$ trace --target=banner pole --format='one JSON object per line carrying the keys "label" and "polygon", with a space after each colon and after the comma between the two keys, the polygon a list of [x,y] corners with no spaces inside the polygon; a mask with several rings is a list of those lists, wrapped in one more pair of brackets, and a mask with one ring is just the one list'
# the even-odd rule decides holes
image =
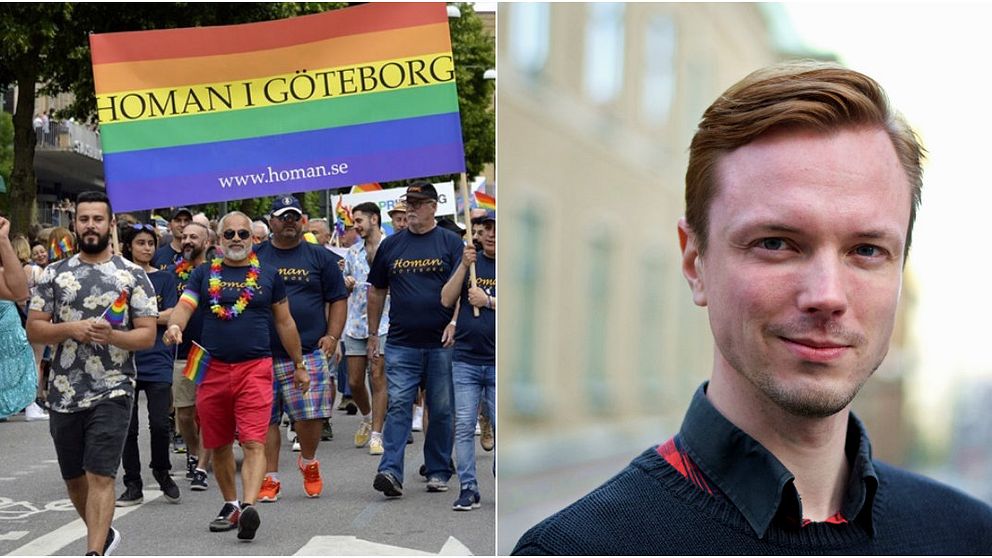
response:
{"label": "banner pole", "polygon": [[[462,172],[460,176],[460,188],[463,199],[463,211],[466,228],[466,233],[469,237],[468,241],[472,243],[471,234],[471,214],[466,173]],[[470,266],[470,284],[473,288],[477,286],[476,268],[474,261]],[[473,317],[480,317],[480,312],[478,307],[473,306]]]}

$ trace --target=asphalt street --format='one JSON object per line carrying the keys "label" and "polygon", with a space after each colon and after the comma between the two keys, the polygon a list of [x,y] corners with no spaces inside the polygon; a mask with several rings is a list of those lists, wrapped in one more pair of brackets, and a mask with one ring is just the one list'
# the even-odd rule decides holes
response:
{"label": "asphalt street", "polygon": [[[171,454],[174,474],[182,492],[182,503],[172,504],[163,499],[147,465],[150,458],[147,430],[143,423],[140,436],[145,502],[138,506],[116,509],[114,525],[124,536],[117,555],[286,555],[493,554],[495,550],[494,452],[484,452],[477,443],[477,462],[482,508],[467,512],[452,512],[451,505],[458,496],[457,476],[451,478],[448,493],[428,493],[417,471],[422,461],[423,432],[414,433],[415,443],[406,447],[404,497],[389,501],[371,487],[379,459],[354,446],[352,439],[361,418],[336,411],[333,420],[334,440],[321,443],[317,453],[325,483],[322,497],[310,500],[304,494],[295,456],[284,436],[280,457],[282,489],[279,502],[258,504],[262,522],[255,541],[238,542],[235,531],[211,534],[206,527],[223,505],[212,475],[206,492],[190,492],[185,476],[185,455]],[[25,422],[21,414],[0,425],[0,555],[81,555],[85,553],[85,529],[68,499],[46,422]],[[118,475],[116,495],[122,493],[122,470]],[[145,399],[141,394],[139,415],[145,413]]]}

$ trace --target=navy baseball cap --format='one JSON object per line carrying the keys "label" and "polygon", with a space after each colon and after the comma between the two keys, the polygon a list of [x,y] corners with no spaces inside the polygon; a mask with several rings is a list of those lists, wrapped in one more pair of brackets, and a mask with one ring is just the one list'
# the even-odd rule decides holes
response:
{"label": "navy baseball cap", "polygon": [[496,212],[492,210],[487,210],[486,213],[481,219],[482,222],[492,221],[495,222],[496,220]]}
{"label": "navy baseball cap", "polygon": [[288,195],[276,197],[273,201],[271,208],[271,216],[277,217],[289,211],[294,211],[301,215],[303,214],[301,206],[298,200],[293,196]]}
{"label": "navy baseball cap", "polygon": [[180,214],[185,213],[189,215],[191,219],[193,215],[190,209],[186,207],[179,207],[173,212],[172,219],[174,219],[180,215]]}

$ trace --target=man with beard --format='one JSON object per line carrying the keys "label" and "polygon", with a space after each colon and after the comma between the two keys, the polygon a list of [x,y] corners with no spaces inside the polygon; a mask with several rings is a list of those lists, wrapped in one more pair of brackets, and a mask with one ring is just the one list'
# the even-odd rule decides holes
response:
{"label": "man with beard", "polygon": [[[371,265],[368,277],[371,286],[368,298],[368,358],[373,361],[384,352],[388,392],[388,404],[384,438],[384,452],[372,487],[391,498],[402,496],[404,450],[412,424],[412,405],[419,386],[425,382],[426,402],[431,414],[431,425],[425,437],[424,452],[428,492],[445,492],[452,472],[450,468],[453,435],[451,358],[453,341],[445,330],[453,314],[441,304],[440,291],[460,261],[464,245],[458,235],[437,226],[435,216],[439,197],[432,183],[418,181],[408,186],[405,199],[408,210],[407,229],[383,240]],[[379,347],[378,333],[387,290],[390,296],[388,339],[383,352]]]}
{"label": "man with beard", "polygon": [[153,287],[145,272],[138,266],[112,253],[109,245],[111,227],[116,226],[107,195],[101,192],[83,192],[78,196],[75,208],[74,225],[79,237],[80,254],[49,265],[43,273],[31,302],[26,332],[31,342],[58,346],[52,360],[48,401],[50,408],[50,428],[63,478],[74,507],[87,526],[87,554],[111,554],[120,543],[122,535],[111,526],[114,509],[114,480],[121,458],[134,398],[134,381],[136,374],[132,352],[149,348],[154,344],[158,311]]}
{"label": "man with beard", "polygon": [[[212,452],[202,446],[196,419],[196,384],[183,374],[187,361],[187,356],[193,342],[200,342],[204,316],[203,307],[198,307],[192,314],[184,332],[184,338],[177,351],[173,367],[173,378],[172,391],[178,429],[187,445],[186,478],[191,482],[190,489],[196,491],[203,491],[208,489],[207,472]],[[204,263],[209,231],[202,223],[193,221],[182,230],[182,257],[167,271],[175,275],[179,295],[184,291],[194,269]]]}
{"label": "man with beard", "polygon": [[714,340],[714,361],[710,381],[696,390],[678,435],[636,458],[629,467],[585,497],[524,534],[514,552],[520,554],[882,554],[986,554],[992,547],[992,508],[941,484],[874,460],[865,426],[849,411],[852,399],[885,357],[896,318],[901,282],[922,185],[922,148],[908,124],[891,109],[882,88],[869,77],[834,64],[793,61],[758,70],[729,88],[706,110],[691,144],[686,179],[686,214],[678,223],[682,270],[696,304],[707,307]]}
{"label": "man with beard", "polygon": [[[496,229],[495,212],[489,212],[486,216],[477,218],[483,228],[478,240],[482,247],[482,258],[478,257],[474,243],[466,244],[461,262],[444,287],[441,294],[442,304],[450,308],[459,303],[452,370],[455,408],[455,446],[460,487],[460,496],[453,505],[455,511],[467,511],[480,507],[480,498],[476,476],[474,431],[480,403],[484,402],[484,413],[492,424],[495,405],[496,371],[495,367],[496,305]],[[470,284],[468,271],[472,263],[476,264],[476,287]],[[479,309],[479,317],[474,316],[473,308]]]}
{"label": "man with beard", "polygon": [[193,215],[191,211],[185,207],[179,207],[173,214],[172,218],[169,223],[170,230],[172,238],[170,242],[158,248],[153,259],[152,264],[160,269],[164,269],[169,266],[177,262],[182,255],[182,237],[185,227],[192,221]]}
{"label": "man with beard", "polygon": [[[379,206],[369,201],[355,206],[352,210],[355,228],[360,238],[349,250],[345,258],[345,285],[350,293],[348,301],[348,317],[344,341],[348,370],[348,380],[354,402],[364,417],[354,437],[355,447],[363,447],[368,443],[370,455],[383,455],[382,435],[387,401],[386,384],[383,359],[378,357],[371,361],[371,403],[366,386],[366,370],[369,366],[367,340],[369,336],[367,311],[368,284],[367,279],[370,267],[383,237],[380,227],[381,214]],[[388,293],[378,331],[379,351],[383,350],[389,325],[389,302]]]}
{"label": "man with beard", "polygon": [[[219,514],[208,526],[213,533],[237,528],[239,540],[253,540],[261,522],[255,505],[266,467],[264,449],[272,403],[273,373],[269,333],[270,321],[274,321],[277,335],[294,362],[294,386],[306,393],[310,382],[303,358],[297,327],[290,312],[284,283],[275,267],[261,264],[251,248],[251,219],[240,212],[230,212],[220,220],[224,258],[217,258],[193,271],[164,336],[166,344],[182,343],[184,329],[196,308],[202,304],[206,307],[202,333],[203,347],[209,356],[209,364],[196,392],[196,406],[202,429],[202,445],[213,450],[214,475],[225,502]],[[238,502],[233,447],[236,434],[245,458],[241,466],[242,500]]]}
{"label": "man with beard", "polygon": [[278,475],[280,439],[280,421],[284,410],[294,423],[301,450],[297,465],[304,479],[304,491],[307,497],[315,498],[321,494],[323,482],[315,452],[320,441],[325,419],[330,418],[335,394],[329,367],[336,366],[341,355],[336,354],[347,311],[347,294],[338,264],[339,256],[320,246],[303,241],[304,222],[301,206],[294,196],[276,197],[272,204],[270,223],[273,234],[270,240],[258,246],[256,251],[263,265],[277,270],[285,283],[291,314],[299,328],[299,336],[309,375],[309,390],[304,393],[295,387],[294,373],[296,360],[290,357],[275,330],[270,331],[274,381],[273,405],[266,443],[267,470],[258,499],[263,502],[276,502],[281,487]]}

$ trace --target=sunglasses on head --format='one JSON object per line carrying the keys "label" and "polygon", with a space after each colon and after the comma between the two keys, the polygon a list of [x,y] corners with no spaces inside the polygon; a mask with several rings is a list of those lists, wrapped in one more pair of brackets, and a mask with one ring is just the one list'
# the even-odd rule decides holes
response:
{"label": "sunglasses on head", "polygon": [[137,230],[145,230],[151,232],[155,232],[156,230],[154,226],[150,224],[144,224],[137,223],[129,225],[131,228]]}
{"label": "sunglasses on head", "polygon": [[245,240],[251,237],[251,232],[246,229],[241,229],[237,231],[230,229],[223,231],[223,237],[228,240],[233,240],[236,234],[240,239]]}

